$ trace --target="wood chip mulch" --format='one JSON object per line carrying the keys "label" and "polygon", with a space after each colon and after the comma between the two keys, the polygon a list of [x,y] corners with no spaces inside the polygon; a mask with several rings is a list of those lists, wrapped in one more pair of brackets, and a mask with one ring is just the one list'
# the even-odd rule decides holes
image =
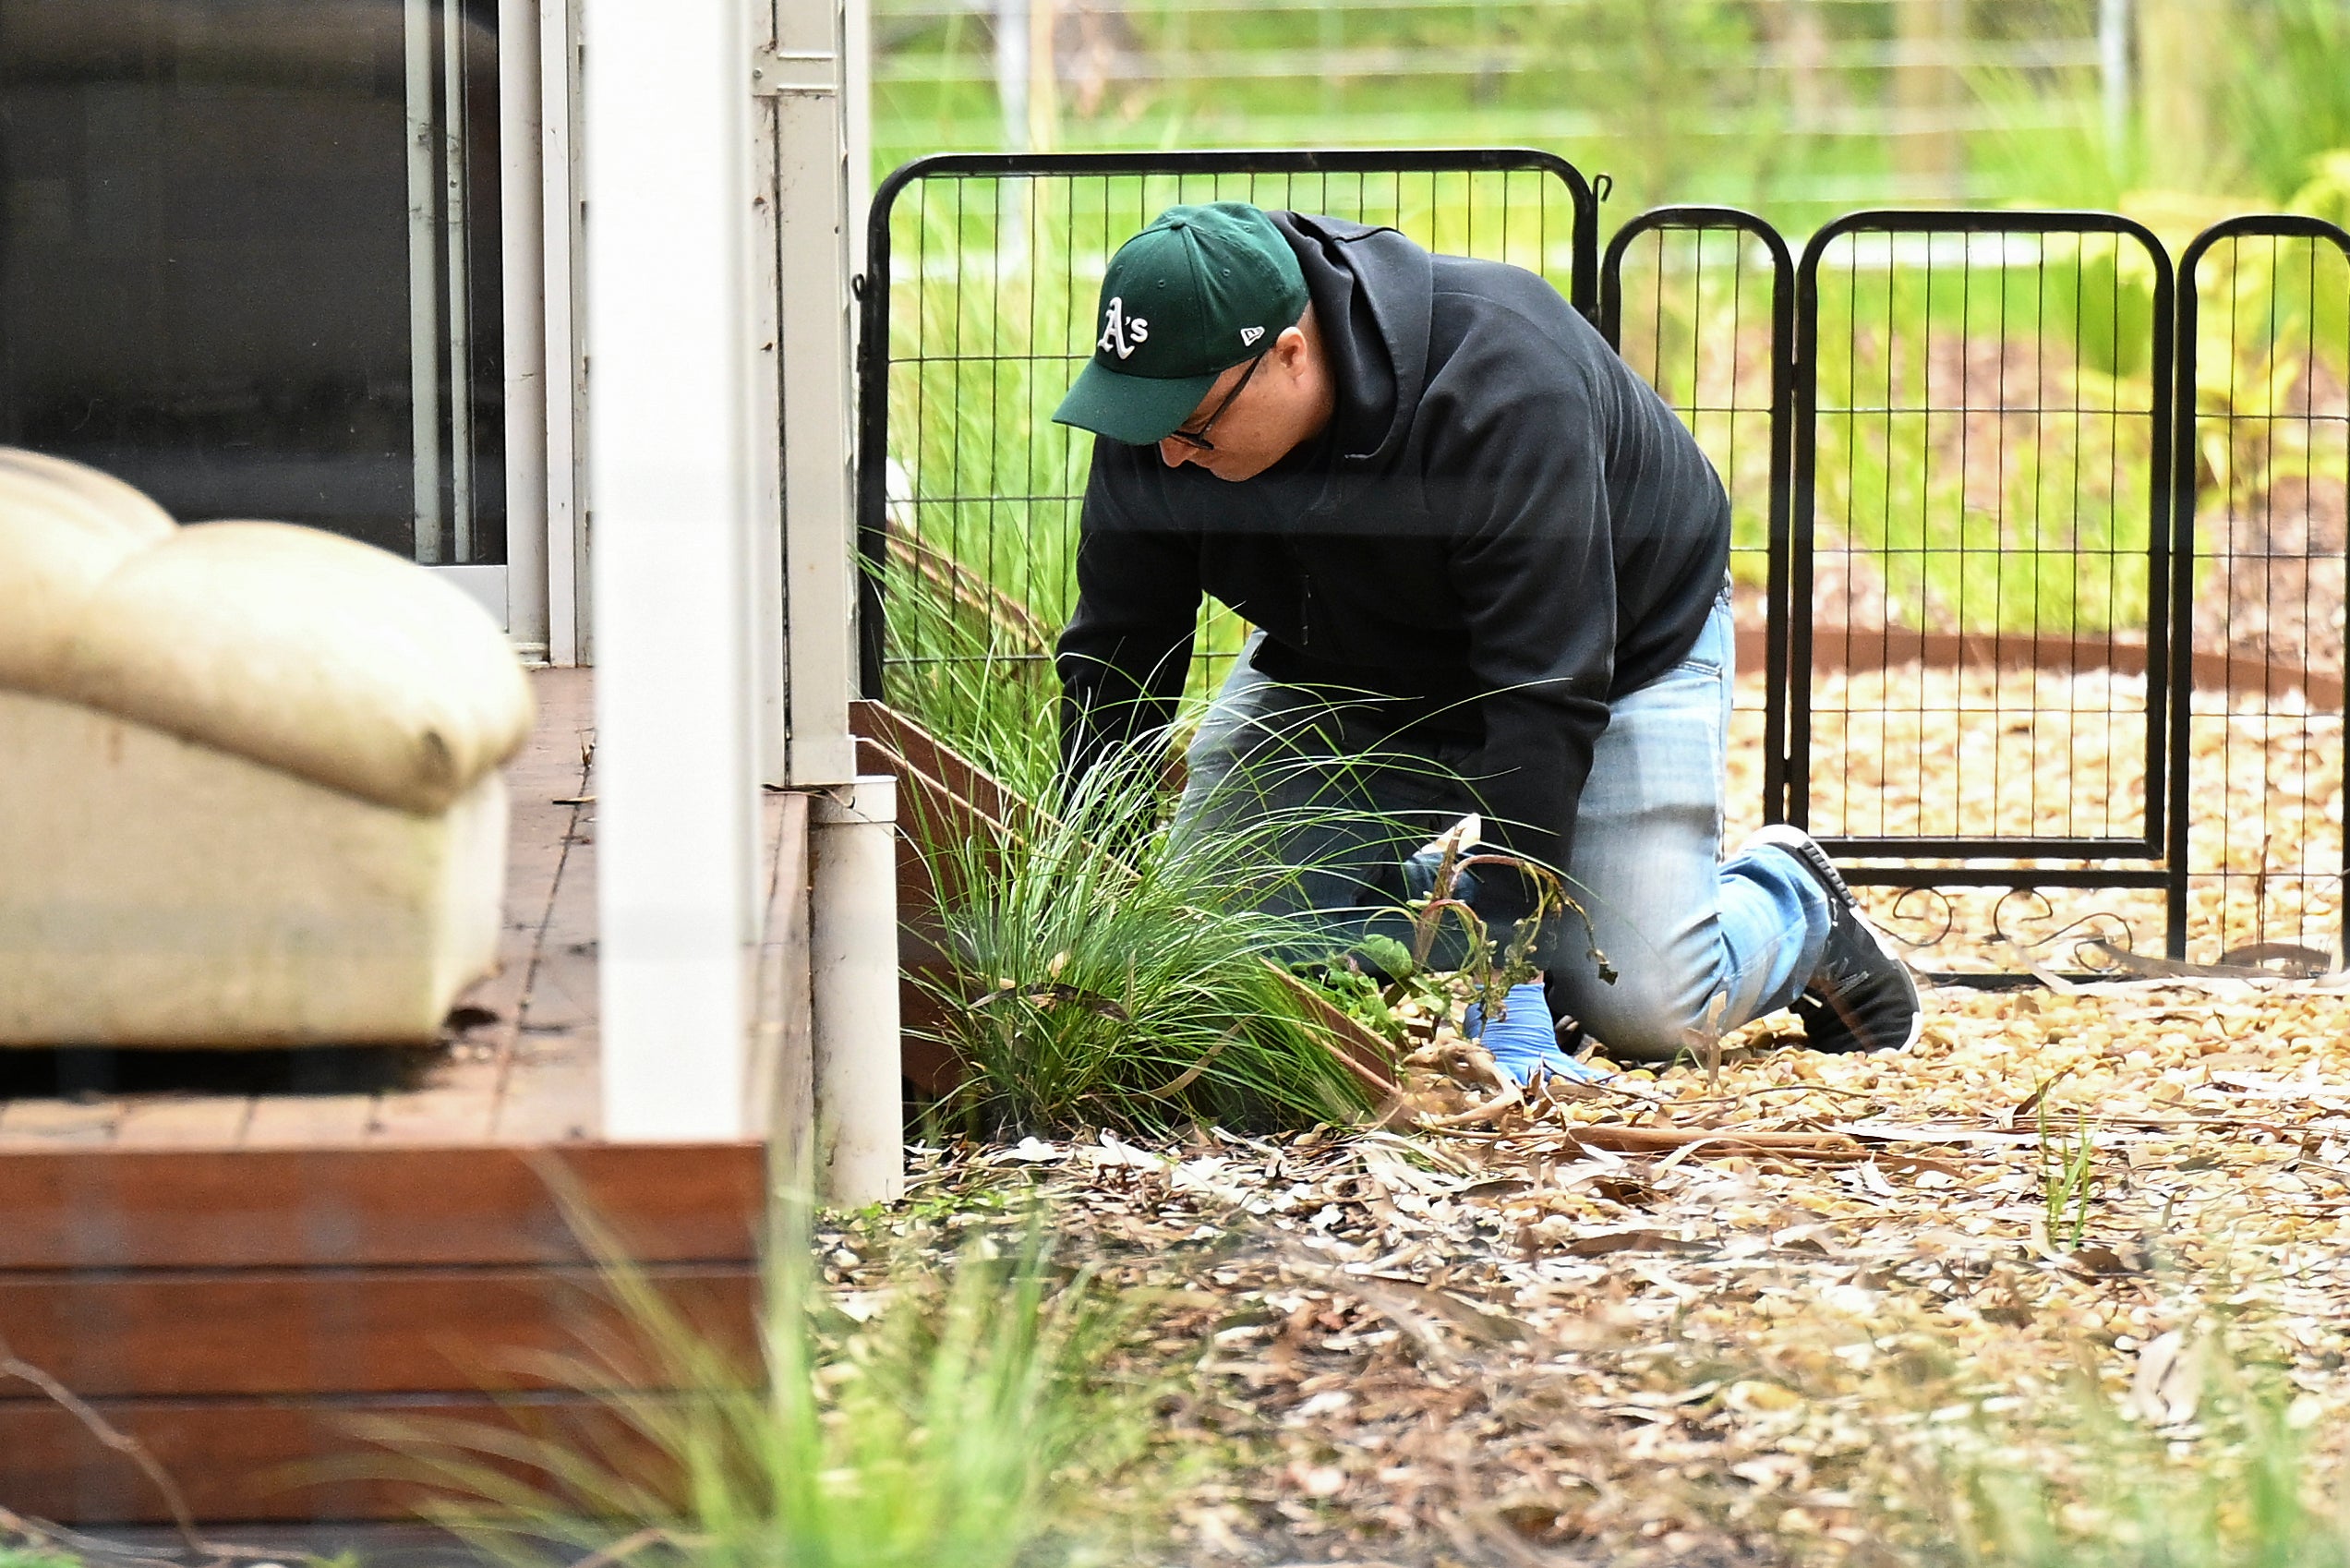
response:
{"label": "wood chip mulch", "polygon": [[[1931,991],[1924,1042],[1908,1056],[1822,1057],[1765,1020],[1725,1041],[1720,1065],[1623,1072],[1605,1085],[1501,1109],[1468,1052],[1423,1053],[1410,1082],[1418,1126],[1251,1140],[1206,1128],[1162,1148],[1098,1140],[954,1148],[922,1153],[908,1205],[825,1237],[837,1286],[871,1289],[893,1248],[949,1251],[1026,1187],[1047,1194],[1066,1248],[1149,1304],[1149,1333],[1131,1371],[1158,1379],[1162,1454],[1193,1458],[1134,1500],[1171,1520],[1164,1560],[1196,1564],[1883,1562],[1920,1441],[1949,1423],[2043,1410],[2086,1370],[2125,1416],[2163,1430],[2193,1422],[2196,1393],[2179,1349],[2223,1315],[2285,1364],[2296,1423],[2336,1443],[2350,1389],[2350,994],[2328,980],[2139,982],[2019,992]],[[2061,1178],[2067,1159],[2087,1165],[2085,1212]]]}

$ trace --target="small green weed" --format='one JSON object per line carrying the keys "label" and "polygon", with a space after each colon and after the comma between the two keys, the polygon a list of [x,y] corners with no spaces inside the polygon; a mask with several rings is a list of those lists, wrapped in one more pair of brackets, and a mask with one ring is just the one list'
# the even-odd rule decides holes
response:
{"label": "small green weed", "polygon": [[[1402,981],[1384,986],[1350,959],[1342,964],[1310,964],[1296,966],[1300,978],[1316,985],[1341,1012],[1396,1047],[1405,1043],[1405,1021],[1396,1009]],[[1400,953],[1401,944],[1392,944]]]}
{"label": "small green weed", "polygon": [[2044,1087],[2036,1098],[2039,1166],[2043,1188],[2046,1233],[2050,1244],[2078,1249],[2085,1239],[2095,1179],[2095,1141],[2086,1113],[2079,1113],[2074,1128],[2069,1131],[2051,1123],[2046,1091]]}

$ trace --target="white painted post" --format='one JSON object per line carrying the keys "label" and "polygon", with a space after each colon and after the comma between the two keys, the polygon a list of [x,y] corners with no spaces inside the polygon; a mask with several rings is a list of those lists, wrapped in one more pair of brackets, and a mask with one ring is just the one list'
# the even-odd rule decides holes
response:
{"label": "white painted post", "polygon": [[441,529],[440,325],[438,274],[439,215],[436,200],[440,177],[435,144],[431,0],[404,0],[403,8],[406,163],[414,560],[430,565],[441,561]]}
{"label": "white painted post", "polygon": [[539,0],[500,0],[498,28],[506,539],[506,621],[511,638],[526,659],[548,657],[547,546],[548,474],[546,299],[543,263]]}
{"label": "white painted post", "polygon": [[[780,787],[789,782],[784,523],[782,332],[778,316],[782,290],[777,98],[757,80],[762,63],[774,57],[777,24],[774,6],[757,6],[743,90],[752,92],[751,186],[742,193],[753,215],[752,312],[741,326],[755,348],[748,420],[752,524],[745,586],[751,641],[753,758],[759,782]],[[754,906],[764,911],[764,901],[753,888]]]}
{"label": "white painted post", "polygon": [[585,308],[591,371],[588,426],[597,658],[599,947],[605,1137],[617,1140],[723,1140],[742,1136],[749,1012],[745,888],[754,853],[744,587],[749,386],[750,123],[745,69],[750,21],[745,0],[596,0],[584,56]]}
{"label": "white painted post", "polygon": [[801,785],[838,785],[857,772],[848,707],[859,681],[854,628],[857,546],[853,524],[850,421],[852,323],[841,43],[845,18],[832,6],[800,4],[781,6],[776,51],[759,65],[761,93],[775,102],[781,298],[779,307],[790,781]]}
{"label": "white painted post", "polygon": [[584,396],[584,360],[579,339],[580,250],[576,123],[579,93],[576,16],[571,0],[537,0],[539,46],[542,286],[544,302],[546,474],[545,558],[548,661],[566,668],[592,661],[585,573],[584,480],[581,454]]}
{"label": "white painted post", "polygon": [[[866,265],[866,224],[873,188],[872,88],[873,54],[871,0],[841,0],[842,94],[843,136],[847,173],[846,214],[848,222],[849,264],[852,275],[862,274]],[[862,320],[852,310],[852,324]]]}
{"label": "white painted post", "polygon": [[[848,707],[860,679],[854,629],[856,567],[851,429],[855,309],[850,287],[853,237],[863,214],[850,194],[863,187],[869,32],[861,0],[781,6],[775,46],[753,66],[759,93],[775,103],[790,780],[813,791],[810,832],[811,1011],[816,1181],[826,1200],[856,1205],[898,1197],[903,1181],[894,783],[886,778],[857,778]],[[811,1129],[783,1128],[787,1145]]]}
{"label": "white painted post", "polygon": [[822,1200],[847,1207],[893,1200],[903,1194],[904,1174],[896,881],[896,790],[891,778],[860,777],[853,783],[813,794],[810,819],[811,952],[815,1175]]}

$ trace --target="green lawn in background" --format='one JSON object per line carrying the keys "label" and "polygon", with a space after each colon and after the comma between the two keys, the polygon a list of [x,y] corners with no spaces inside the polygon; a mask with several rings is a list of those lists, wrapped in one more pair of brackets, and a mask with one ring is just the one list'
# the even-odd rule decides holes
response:
{"label": "green lawn in background", "polygon": [[[920,0],[875,0],[877,173],[925,151],[997,151],[1039,138],[1056,150],[1238,146],[1536,145],[1615,177],[1620,213],[1665,200],[1745,205],[1795,234],[1844,209],[1878,203],[2028,201],[2107,206],[2127,189],[2187,189],[2266,203],[2284,202],[2310,178],[2312,159],[2350,146],[2350,6],[2338,0],[2136,0],[2128,44],[2139,55],[2117,83],[2103,73],[2097,0],[1980,0],[1946,11],[1963,30],[1952,37],[1904,35],[1925,9],[1878,0],[1796,6],[1770,0],[1137,0],[1123,4],[1063,0],[1050,100],[1010,132],[996,91],[992,10]],[[2166,54],[2151,41],[2185,30]]]}
{"label": "green lawn in background", "polygon": [[[2092,36],[2094,6],[2062,0],[1984,0],[1967,8],[1972,65],[1944,78],[1953,130],[1935,147],[1864,132],[1904,106],[1894,6],[1862,0],[1815,10],[1838,30],[1808,87],[1758,66],[1787,7],[1710,0],[1565,0],[1269,8],[1152,2],[1085,13],[1095,46],[1157,62],[1159,81],[1119,80],[1077,48],[1039,130],[1058,149],[1240,145],[1535,145],[1616,178],[1602,235],[1652,201],[1720,201],[1762,212],[1799,247],[1807,230],[1842,210],[1932,193],[1971,203],[2114,208],[2144,218],[2175,258],[2195,232],[2228,211],[2285,207],[2350,217],[2350,5],[2339,0],[2211,3],[2196,146],[2152,122],[2177,85],[2138,81],[2140,132],[2103,121],[2094,64],[2034,64],[2033,49]],[[1866,239],[1848,243],[1822,294],[1817,548],[1865,579],[1898,624],[2064,636],[2142,633],[2150,589],[2153,268],[2129,245],[2060,238],[1993,265],[1872,261]],[[930,591],[894,633],[902,656],[961,647],[962,673],[928,695],[1037,724],[1054,683],[1040,658],[1070,604],[1076,511],[1090,452],[1048,418],[1087,343],[1093,282],[1107,253],[1166,201],[1235,196],[1397,222],[1435,247],[1505,255],[1566,283],[1564,253],[1522,223],[1507,247],[1466,234],[1466,187],[1379,211],[1365,192],[1137,185],[1024,192],[1008,182],[965,182],[952,207],[900,211],[892,340],[893,597],[918,576]],[[2201,512],[2211,517],[2263,513],[2273,497],[2350,483],[2340,451],[2285,418],[2350,380],[2350,285],[2337,259],[2226,252],[2206,265],[2198,476]],[[1759,585],[1767,517],[1767,313],[1753,258],[1717,249],[1701,269],[1683,252],[1637,252],[1627,271],[1626,355],[1688,418],[1732,491],[1737,576]],[[1005,146],[986,12],[904,15],[909,0],[878,7],[877,165],[924,151]],[[1228,620],[1203,628],[1203,649],[1228,655],[1240,631]],[[1318,60],[1347,62],[1357,73],[1303,76]]]}

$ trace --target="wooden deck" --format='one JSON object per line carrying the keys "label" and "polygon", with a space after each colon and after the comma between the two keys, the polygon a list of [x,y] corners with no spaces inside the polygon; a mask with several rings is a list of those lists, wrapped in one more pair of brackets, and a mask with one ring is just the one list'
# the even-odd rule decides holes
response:
{"label": "wooden deck", "polygon": [[[610,1318],[558,1188],[599,1216],[670,1297],[721,1336],[747,1336],[755,1297],[766,1181],[762,1144],[614,1146],[599,1138],[591,685],[585,671],[546,671],[534,678],[541,716],[529,748],[509,769],[514,807],[500,968],[465,998],[432,1050],[0,1051],[0,1342],[151,1452],[207,1523],[398,1518],[414,1493],[349,1471],[355,1418],[383,1415],[593,1420],[595,1403],[551,1382],[530,1358],[575,1349]],[[79,1525],[157,1522],[168,1516],[158,1491],[72,1412],[19,1380],[0,1379],[0,1508]],[[759,963],[763,1048],[788,1058],[806,1021],[804,798],[768,797],[771,929]]]}

